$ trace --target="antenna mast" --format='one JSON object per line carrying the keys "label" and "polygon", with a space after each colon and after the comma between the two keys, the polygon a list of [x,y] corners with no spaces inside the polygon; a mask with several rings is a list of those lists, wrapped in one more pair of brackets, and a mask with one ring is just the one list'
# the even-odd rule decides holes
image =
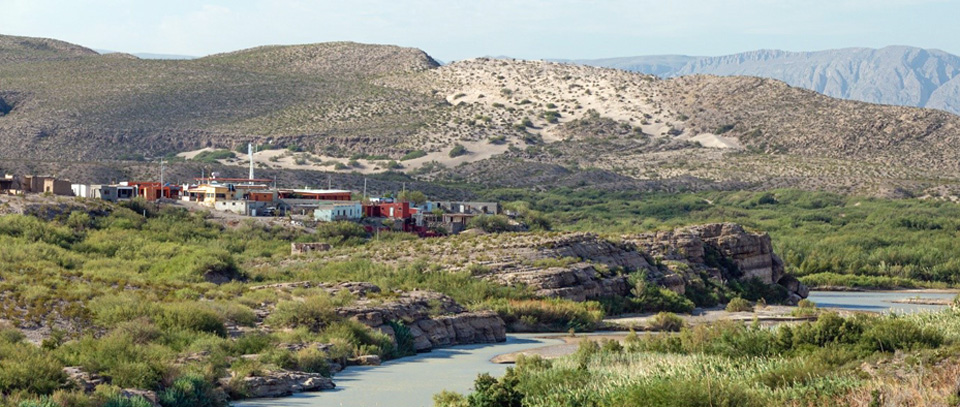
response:
{"label": "antenna mast", "polygon": [[249,177],[251,183],[254,178],[255,178],[254,169],[254,156],[253,147],[252,143],[248,143],[248,147],[249,165],[250,165],[249,172]]}

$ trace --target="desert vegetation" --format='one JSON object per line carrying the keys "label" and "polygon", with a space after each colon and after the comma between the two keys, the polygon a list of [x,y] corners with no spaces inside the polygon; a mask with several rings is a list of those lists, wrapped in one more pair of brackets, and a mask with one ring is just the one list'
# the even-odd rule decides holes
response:
{"label": "desert vegetation", "polygon": [[957,357],[954,344],[959,340],[955,326],[960,315],[955,308],[938,313],[907,316],[856,316],[844,318],[832,313],[821,314],[815,321],[769,329],[755,325],[732,322],[678,329],[680,333],[646,336],[628,335],[621,345],[612,340],[581,342],[576,354],[548,361],[537,356],[523,357],[500,379],[481,374],[476,380],[473,392],[467,395],[445,392],[434,396],[435,406],[541,406],[574,405],[616,406],[626,405],[679,406],[855,405],[870,406],[898,400],[909,405],[946,405],[955,402],[955,384],[937,385],[934,380],[920,393],[892,385],[883,378],[894,373],[915,379],[921,377],[947,379],[953,371],[943,359],[952,360]]}
{"label": "desert vegetation", "polygon": [[897,200],[794,190],[776,190],[760,192],[711,192],[674,194],[605,192],[585,189],[564,189],[541,193],[531,193],[527,191],[499,189],[483,191],[488,198],[524,201],[550,219],[555,230],[602,232],[613,235],[668,229],[678,226],[720,221],[732,221],[771,234],[777,252],[786,263],[787,271],[811,286],[839,286],[888,289],[895,288],[942,287],[960,284],[960,263],[957,259],[960,251],[955,235],[960,229],[960,207],[953,203],[934,199],[903,199]]}

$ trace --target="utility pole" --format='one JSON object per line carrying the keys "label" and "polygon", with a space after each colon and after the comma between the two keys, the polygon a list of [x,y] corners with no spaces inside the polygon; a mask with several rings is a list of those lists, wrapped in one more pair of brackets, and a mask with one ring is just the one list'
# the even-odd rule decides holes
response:
{"label": "utility pole", "polygon": [[161,200],[164,196],[164,161],[162,157],[160,159],[160,190],[159,197]]}
{"label": "utility pole", "polygon": [[328,190],[332,189],[331,179],[331,175],[329,173],[328,175]]}
{"label": "utility pole", "polygon": [[367,200],[367,179],[365,176],[364,181],[363,191],[362,200],[365,201]]}

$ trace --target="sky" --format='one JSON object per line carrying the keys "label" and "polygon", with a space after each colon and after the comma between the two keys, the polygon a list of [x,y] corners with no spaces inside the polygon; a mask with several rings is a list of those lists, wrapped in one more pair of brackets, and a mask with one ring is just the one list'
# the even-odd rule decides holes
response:
{"label": "sky", "polygon": [[960,56],[960,0],[484,0],[343,0],[339,1],[275,0],[0,0],[0,34],[55,38],[95,49],[200,56],[263,45],[350,41],[419,47],[443,62],[482,56],[505,56],[527,59],[573,59],[668,54],[712,56],[762,49],[809,51],[838,48],[901,45],[940,49]]}

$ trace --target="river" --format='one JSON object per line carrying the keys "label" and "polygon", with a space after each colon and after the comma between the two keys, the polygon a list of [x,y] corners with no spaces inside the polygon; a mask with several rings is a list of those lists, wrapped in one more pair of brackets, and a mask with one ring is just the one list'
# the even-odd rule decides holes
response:
{"label": "river", "polygon": [[847,292],[812,291],[808,298],[822,308],[836,308],[861,311],[910,313],[915,312],[936,310],[944,307],[940,305],[912,304],[905,304],[893,303],[894,300],[913,298],[944,300],[952,300],[958,293],[917,290],[913,291],[887,291]]}
{"label": "river", "polygon": [[500,354],[520,351],[563,342],[559,340],[536,338],[541,334],[510,334],[505,343],[480,345],[468,345],[437,349],[430,352],[386,362],[379,366],[352,366],[334,376],[337,389],[315,393],[302,393],[279,399],[258,399],[233,404],[244,407],[269,407],[294,406],[325,407],[432,407],[432,395],[444,390],[449,390],[464,393],[469,391],[477,374],[485,372],[495,375],[502,375],[508,366],[490,363],[490,359]]}
{"label": "river", "polygon": [[[495,344],[458,346],[434,350],[430,352],[387,362],[380,366],[366,367],[350,367],[334,376],[337,389],[316,393],[302,393],[282,399],[256,399],[233,404],[242,407],[279,407],[283,406],[322,407],[432,407],[432,395],[444,390],[449,390],[465,393],[469,391],[477,374],[486,372],[495,375],[503,375],[508,365],[490,363],[490,359],[497,355],[525,350],[563,342],[559,340],[537,338],[542,334],[511,334],[505,343]],[[898,304],[889,301],[907,298],[952,299],[956,293],[897,291],[885,292],[835,292],[813,291],[809,298],[821,307],[880,312],[915,312],[942,308],[935,305]]]}

